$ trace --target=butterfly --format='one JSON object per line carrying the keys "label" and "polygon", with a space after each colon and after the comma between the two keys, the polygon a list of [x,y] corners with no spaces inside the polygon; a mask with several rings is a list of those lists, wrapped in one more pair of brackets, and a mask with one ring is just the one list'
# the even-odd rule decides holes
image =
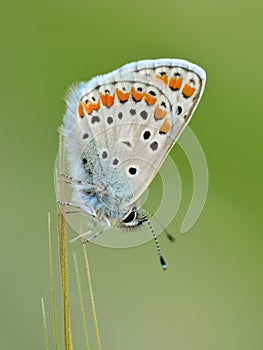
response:
{"label": "butterfly", "polygon": [[70,181],[73,190],[72,201],[59,203],[76,207],[86,214],[105,224],[105,229],[94,234],[88,241],[96,237],[107,228],[114,226],[129,229],[133,229],[147,223],[152,233],[156,243],[160,261],[163,269],[167,267],[154,230],[148,218],[140,207],[140,198],[155,177],[169,152],[184,129],[189,122],[204,90],[206,79],[206,72],[200,67],[183,59],[155,59],[153,60],[143,60],[124,65],[110,73],[98,76],[89,81],[77,84],[71,88],[66,99],[67,106],[63,125],[60,130],[64,138],[65,151],[69,167],[69,174],[59,174]]}

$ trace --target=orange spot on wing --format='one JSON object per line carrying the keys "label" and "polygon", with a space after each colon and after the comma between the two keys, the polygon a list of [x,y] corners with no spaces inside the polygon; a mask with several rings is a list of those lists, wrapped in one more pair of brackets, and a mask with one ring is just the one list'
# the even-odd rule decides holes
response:
{"label": "orange spot on wing", "polygon": [[171,90],[175,91],[180,89],[182,84],[182,78],[177,78],[171,77],[169,84],[169,86],[171,89]]}
{"label": "orange spot on wing", "polygon": [[171,127],[169,121],[166,119],[165,119],[159,131],[160,133],[164,133],[164,134],[168,133]]}
{"label": "orange spot on wing", "polygon": [[84,116],[84,112],[83,105],[80,103],[78,107],[78,113],[80,118],[83,118]]}
{"label": "orange spot on wing", "polygon": [[92,112],[92,107],[90,102],[87,103],[85,102],[84,101],[84,105],[85,111],[89,114],[93,113]]}
{"label": "orange spot on wing", "polygon": [[124,102],[128,101],[130,94],[129,92],[124,92],[120,90],[117,87],[116,92],[118,97],[120,101],[120,102]]}
{"label": "orange spot on wing", "polygon": [[150,94],[146,93],[145,96],[145,100],[148,105],[154,105],[156,102],[157,100],[158,99]]}
{"label": "orange spot on wing", "polygon": [[100,106],[100,102],[97,102],[93,103],[95,102],[91,103],[93,102],[90,103],[92,110],[99,110]]}
{"label": "orange spot on wing", "polygon": [[137,102],[141,101],[142,97],[143,99],[144,93],[136,91],[134,87],[133,86],[131,91],[133,99]]}
{"label": "orange spot on wing", "polygon": [[182,92],[184,96],[184,97],[188,98],[192,96],[196,89],[187,84],[185,84],[185,85]]}
{"label": "orange spot on wing", "polygon": [[114,95],[106,94],[100,94],[101,101],[104,106],[109,107],[113,105],[114,101]]}
{"label": "orange spot on wing", "polygon": [[165,84],[167,85],[168,83],[168,77],[166,74],[165,76],[157,75],[156,78],[160,80]]}
{"label": "orange spot on wing", "polygon": [[167,116],[167,111],[164,110],[157,105],[155,109],[155,113],[154,116],[156,120],[157,120],[165,118],[166,114]]}

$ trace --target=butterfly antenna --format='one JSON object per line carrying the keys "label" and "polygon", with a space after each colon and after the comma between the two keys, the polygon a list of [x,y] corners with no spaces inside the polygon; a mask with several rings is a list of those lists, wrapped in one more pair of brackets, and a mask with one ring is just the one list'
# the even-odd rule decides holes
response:
{"label": "butterfly antenna", "polygon": [[151,231],[156,244],[157,250],[159,256],[160,262],[162,266],[162,269],[165,270],[167,269],[167,266],[161,251],[160,245],[157,237],[153,227],[152,226],[150,222],[147,217],[145,217],[145,221],[146,221]]}
{"label": "butterfly antenna", "polygon": [[169,233],[159,220],[155,215],[150,212],[146,211],[148,210],[143,209],[141,210],[149,216],[153,217],[156,221],[161,227],[165,233],[167,237],[171,242],[175,242],[175,240],[174,236]]}

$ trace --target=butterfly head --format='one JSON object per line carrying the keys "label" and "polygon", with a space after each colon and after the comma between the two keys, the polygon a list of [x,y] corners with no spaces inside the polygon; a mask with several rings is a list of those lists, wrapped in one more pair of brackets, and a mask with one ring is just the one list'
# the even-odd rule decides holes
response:
{"label": "butterfly head", "polygon": [[148,219],[147,218],[139,213],[136,207],[134,207],[122,218],[121,223],[121,227],[131,229],[139,226],[144,222]]}

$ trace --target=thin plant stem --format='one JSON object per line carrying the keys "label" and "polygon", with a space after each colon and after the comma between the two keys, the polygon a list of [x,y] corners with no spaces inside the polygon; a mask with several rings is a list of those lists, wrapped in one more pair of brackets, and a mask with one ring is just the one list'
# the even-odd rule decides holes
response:
{"label": "thin plant stem", "polygon": [[45,311],[44,300],[42,296],[41,301],[42,312],[43,320],[44,333],[45,343],[45,349],[48,350],[49,350],[48,335],[47,328],[46,315]]}
{"label": "thin plant stem", "polygon": [[84,332],[85,336],[85,340],[87,348],[87,350],[91,350],[89,341],[89,337],[87,321],[87,317],[86,317],[84,301],[82,290],[81,282],[80,278],[78,265],[77,258],[75,253],[73,253],[73,257],[75,269],[76,278],[77,280],[77,284],[80,302],[82,315]]}
{"label": "thin plant stem", "polygon": [[96,312],[94,296],[92,286],[91,277],[88,259],[86,248],[85,244],[83,244],[83,251],[85,262],[86,271],[87,275],[88,285],[90,293],[90,297],[92,309],[93,316],[95,328],[96,330],[96,336],[97,340],[98,350],[101,350],[101,342],[100,338],[99,329]]}
{"label": "thin plant stem", "polygon": [[[68,274],[68,265],[67,242],[67,235],[65,215],[65,209],[64,205],[60,204],[58,206],[58,229],[60,252],[60,256],[61,278],[62,286],[63,302],[64,324],[64,340],[65,350],[72,350],[71,332],[70,321],[69,297]],[[59,170],[61,174],[64,173],[63,140],[62,136],[60,136],[59,145]],[[64,198],[64,182],[60,174],[59,187],[59,192],[60,198]]]}
{"label": "thin plant stem", "polygon": [[50,273],[50,278],[51,298],[52,304],[53,318],[54,338],[55,338],[56,350],[60,349],[59,348],[58,336],[57,329],[57,321],[56,312],[55,295],[55,291],[54,272],[53,264],[52,245],[51,234],[50,213],[48,213],[48,228],[49,248],[49,253]]}
{"label": "thin plant stem", "polygon": [[[68,268],[67,247],[66,228],[65,211],[65,207],[63,204],[59,204],[58,209],[59,242],[60,250],[60,258],[61,272],[62,284],[64,307],[64,328],[65,350],[72,350],[71,334],[70,325],[69,303],[68,280]],[[92,286],[91,277],[87,253],[85,246],[83,243],[83,251],[87,276],[89,290],[93,316],[96,333],[96,335],[98,350],[102,349],[96,312],[94,296]],[[60,135],[59,150],[59,198],[64,198],[64,182],[61,174],[64,174],[63,138],[63,137]],[[89,340],[87,344],[88,335],[88,332],[89,331],[85,330],[86,343],[89,350]],[[84,321],[84,327],[88,329],[85,323],[86,321]],[[80,306],[82,307],[82,312],[84,311],[84,307]]]}

